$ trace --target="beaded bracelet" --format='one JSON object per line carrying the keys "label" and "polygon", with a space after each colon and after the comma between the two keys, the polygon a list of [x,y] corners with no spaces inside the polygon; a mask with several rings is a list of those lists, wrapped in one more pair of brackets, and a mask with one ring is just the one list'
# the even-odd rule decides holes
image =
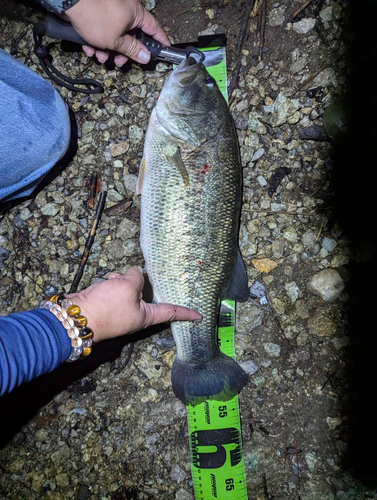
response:
{"label": "beaded bracelet", "polygon": [[54,295],[54,296],[41,302],[38,307],[49,310],[62,324],[67,331],[68,336],[71,340],[72,351],[67,361],[72,362],[78,359],[87,357],[92,351],[93,338],[93,333],[91,329],[86,326],[87,321],[85,317],[80,314],[80,308],[76,305],[73,304],[72,300],[64,297],[64,295]]}

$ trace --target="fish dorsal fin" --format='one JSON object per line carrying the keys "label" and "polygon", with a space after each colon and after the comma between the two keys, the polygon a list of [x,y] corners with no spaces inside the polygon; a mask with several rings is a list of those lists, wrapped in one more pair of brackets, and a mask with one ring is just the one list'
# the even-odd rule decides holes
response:
{"label": "fish dorsal fin", "polygon": [[239,249],[238,248],[236,262],[232,276],[223,294],[223,298],[231,300],[240,301],[246,301],[249,297],[250,294],[249,291],[247,275],[245,265],[243,260]]}
{"label": "fish dorsal fin", "polygon": [[177,168],[182,176],[183,182],[185,187],[188,188],[190,184],[189,175],[184,162],[181,154],[181,150],[179,146],[175,146],[173,147],[169,147],[165,148],[164,153],[167,159],[171,160]]}
{"label": "fish dorsal fin", "polygon": [[146,159],[144,158],[143,157],[139,171],[139,174],[137,182],[136,190],[136,194],[141,194],[142,192],[143,183],[145,174],[146,166]]}

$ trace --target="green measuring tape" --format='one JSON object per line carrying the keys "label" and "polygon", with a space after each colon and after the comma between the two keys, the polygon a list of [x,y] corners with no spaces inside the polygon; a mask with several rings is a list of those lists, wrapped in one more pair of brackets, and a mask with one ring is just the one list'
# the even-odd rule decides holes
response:
{"label": "green measuring tape", "polygon": [[[191,468],[195,495],[195,500],[247,500],[247,493],[245,471],[242,449],[241,431],[238,395],[226,402],[207,401],[195,406],[187,405],[187,412],[190,441]],[[221,304],[218,327],[218,344],[221,352],[231,357],[235,356],[234,340],[235,318],[235,301],[224,300]],[[220,90],[228,103],[227,86],[226,57],[225,47],[216,46],[203,49],[207,58],[216,64],[207,67],[207,70],[216,81]]]}

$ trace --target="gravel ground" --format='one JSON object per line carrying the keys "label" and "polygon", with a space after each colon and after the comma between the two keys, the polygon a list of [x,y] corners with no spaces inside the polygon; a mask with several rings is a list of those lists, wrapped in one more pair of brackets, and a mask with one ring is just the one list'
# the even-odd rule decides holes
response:
{"label": "gravel ground", "polygon": [[[354,462],[368,458],[368,442],[374,442],[372,412],[366,412],[365,432],[351,428],[361,422],[353,410],[367,407],[356,403],[348,370],[355,352],[360,356],[352,322],[360,303],[352,299],[356,274],[371,272],[373,248],[365,242],[355,249],[348,230],[343,196],[337,197],[337,147],[326,141],[300,140],[301,131],[323,123],[324,110],[349,83],[348,35],[349,3],[329,0],[314,3],[291,22],[292,14],[301,4],[290,0],[268,4],[263,59],[258,61],[258,17],[252,17],[241,47],[239,36],[248,6],[242,1],[223,0],[186,3],[148,0],[148,8],[157,15],[174,42],[190,41],[199,33],[227,33],[229,81],[240,71],[229,105],[238,131],[244,175],[244,198],[240,236],[241,248],[256,298],[237,307],[236,357],[250,374],[250,384],[239,396],[249,500],[284,499],[319,500],[377,498],[373,484],[361,480]],[[100,345],[86,362],[64,366],[1,399],[0,499],[50,500],[193,499],[185,407],[173,396],[169,375],[176,350],[169,329],[157,328],[131,337],[136,341],[130,361],[130,337]],[[139,198],[134,191],[149,116],[170,68],[161,63],[147,71],[130,64],[123,71],[94,63],[82,53],[63,52],[57,45],[52,51],[57,68],[73,77],[79,74],[100,80],[105,88],[104,94],[88,97],[56,87],[76,115],[78,133],[77,152],[67,166],[62,164],[58,173],[34,198],[7,209],[0,219],[0,312],[4,314],[35,307],[45,294],[68,290],[82,253],[94,212],[88,205],[88,182],[93,171],[98,172],[104,189],[108,189],[108,207],[126,199],[131,203],[121,215],[103,216],[81,284],[87,287],[93,279],[143,263],[139,242]],[[0,46],[42,75],[32,47],[31,27],[42,14],[26,5],[2,4]],[[349,462],[349,439],[362,434],[365,454],[356,447]],[[361,216],[359,231],[365,228]]]}

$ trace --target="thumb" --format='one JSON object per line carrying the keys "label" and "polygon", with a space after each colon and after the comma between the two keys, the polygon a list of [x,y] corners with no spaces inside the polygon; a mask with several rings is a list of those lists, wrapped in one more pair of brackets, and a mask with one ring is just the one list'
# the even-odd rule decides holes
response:
{"label": "thumb", "polygon": [[150,60],[150,53],[143,44],[139,42],[136,38],[127,34],[119,38],[114,49],[118,52],[142,64],[147,64]]}

